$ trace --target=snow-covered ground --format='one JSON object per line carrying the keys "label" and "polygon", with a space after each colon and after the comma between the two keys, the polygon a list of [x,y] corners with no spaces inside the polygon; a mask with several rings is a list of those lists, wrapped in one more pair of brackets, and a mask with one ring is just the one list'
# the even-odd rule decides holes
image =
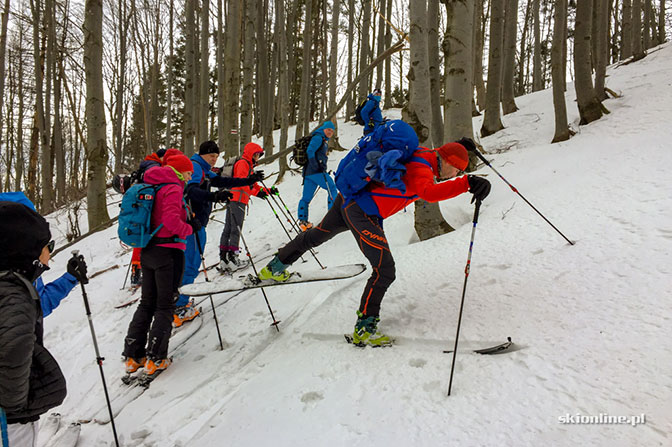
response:
{"label": "snow-covered ground", "polygon": [[[342,333],[352,331],[359,299],[368,273],[346,280],[270,288],[266,293],[276,317],[282,321],[276,333],[260,291],[214,296],[226,349],[220,352],[210,302],[203,302],[203,328],[174,354],[174,364],[139,398],[124,409],[115,421],[123,446],[359,446],[520,445],[663,446],[672,445],[672,183],[668,167],[672,166],[672,48],[668,45],[634,64],[609,69],[607,85],[624,96],[604,102],[612,114],[579,129],[572,85],[567,92],[568,113],[579,133],[567,142],[551,145],[554,121],[550,89],[516,99],[520,111],[502,118],[506,129],[482,140],[494,167],[576,244],[571,246],[485,166],[478,171],[493,183],[492,193],[483,204],[476,232],[452,394],[446,397],[452,356],[441,351],[453,348],[473,216],[470,193],[441,204],[444,216],[457,231],[420,243],[413,231],[413,207],[386,220],[386,231],[397,264],[397,278],[383,302],[381,330],[400,338],[397,346],[387,349],[358,349],[343,342]],[[120,266],[92,279],[87,288],[109,388],[113,396],[122,391],[120,352],[134,308],[114,309],[129,293],[120,289],[130,256],[119,245],[114,226],[75,245],[88,258],[90,274],[114,265]],[[68,380],[69,394],[59,411],[66,422],[90,418],[105,402],[79,287],[45,322],[45,342],[60,363]],[[252,251],[281,246],[288,239],[266,203],[253,198],[243,232]],[[349,233],[344,233],[317,250],[320,261],[328,266],[365,261]],[[83,424],[79,446],[113,445],[110,425]],[[277,186],[293,212],[300,196],[301,177],[292,175]],[[480,356],[467,350],[502,342],[509,335],[519,349],[499,356]],[[212,220],[208,228],[207,259],[214,263],[222,224]],[[577,424],[591,417],[601,420],[616,416],[646,418],[642,424]],[[340,144],[351,147],[362,128],[339,122]],[[318,221],[326,209],[326,192],[320,189],[311,206],[311,220]],[[69,252],[58,255],[45,279],[55,278],[64,271]],[[310,255],[296,269],[318,269]],[[334,170],[344,152],[333,155],[328,166]],[[52,223],[63,231],[66,223],[63,215]],[[223,211],[212,216],[223,221]],[[397,110],[384,113],[398,118]]]}

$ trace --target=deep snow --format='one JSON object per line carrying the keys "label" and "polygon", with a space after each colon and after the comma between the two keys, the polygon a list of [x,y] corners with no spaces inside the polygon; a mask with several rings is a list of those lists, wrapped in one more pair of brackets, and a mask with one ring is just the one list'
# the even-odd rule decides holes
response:
{"label": "deep snow", "polygon": [[[451,356],[443,353],[454,341],[473,213],[469,193],[441,204],[443,215],[457,231],[420,243],[413,230],[413,207],[386,220],[385,227],[397,264],[397,278],[383,302],[381,329],[400,338],[397,346],[387,349],[357,349],[343,342],[342,333],[352,331],[360,294],[369,273],[347,280],[270,288],[266,293],[276,316],[281,321],[279,334],[273,327],[263,297],[258,290],[214,297],[226,349],[220,352],[209,302],[203,302],[203,328],[174,357],[174,364],[138,399],[123,410],[115,422],[124,446],[197,446],[508,445],[670,445],[672,428],[672,320],[672,183],[670,179],[672,128],[672,47],[667,44],[638,63],[608,69],[607,86],[624,96],[604,102],[612,114],[579,129],[572,85],[567,92],[568,114],[578,134],[568,141],[551,145],[554,121],[550,89],[518,98],[519,112],[502,117],[506,129],[481,140],[494,167],[576,244],[572,247],[485,166],[478,171],[493,183],[492,193],[483,203],[476,232],[459,347],[475,349],[512,338],[519,350],[498,356],[481,356],[462,350],[458,353],[452,396],[446,397]],[[120,391],[122,341],[135,308],[113,309],[129,292],[120,290],[130,255],[120,247],[114,226],[73,246],[86,256],[91,273],[116,265],[120,266],[91,280],[87,288],[110,393]],[[58,410],[63,416],[62,424],[88,418],[105,403],[79,287],[45,322],[45,343],[59,361],[68,380],[69,396]],[[243,231],[253,253],[266,244],[279,248],[287,239],[267,204],[253,198]],[[318,249],[320,262],[328,266],[366,261],[346,232]],[[83,424],[79,446],[113,445],[110,425]],[[562,424],[559,419],[615,416],[646,416],[644,424]],[[300,194],[300,176],[290,176],[277,187],[294,213]],[[212,221],[208,227],[207,261],[215,262],[221,223]],[[339,123],[340,144],[352,147],[362,129],[356,125]],[[311,206],[311,220],[318,221],[326,209],[326,192],[320,189]],[[64,271],[70,251],[57,255],[45,279],[53,279]],[[65,214],[59,211],[50,217],[53,233],[62,235],[66,227]],[[319,268],[309,255],[293,266],[302,270]],[[328,165],[333,170],[345,152],[333,154]],[[383,111],[389,117],[399,117],[399,110]],[[110,212],[115,214],[119,204],[110,203]],[[223,211],[212,216],[223,221]]]}

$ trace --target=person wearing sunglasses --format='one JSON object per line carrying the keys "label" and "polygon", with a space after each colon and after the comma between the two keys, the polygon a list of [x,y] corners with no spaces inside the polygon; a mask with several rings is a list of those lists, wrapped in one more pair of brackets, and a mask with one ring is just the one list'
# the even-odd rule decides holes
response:
{"label": "person wearing sunglasses", "polygon": [[[50,315],[79,283],[80,279],[86,277],[87,271],[87,266],[81,254],[76,261],[72,258],[68,263],[66,271],[63,275],[53,281],[45,284],[41,277],[37,278],[34,284],[40,299],[42,309],[43,317]],[[0,193],[0,201],[8,201],[22,204],[34,211],[36,211],[34,204],[28,199],[22,191],[12,192]],[[52,240],[47,244],[49,253],[53,253],[56,241]]]}
{"label": "person wearing sunglasses", "polygon": [[35,445],[40,415],[61,404],[67,394],[65,378],[55,359],[43,345],[43,314],[38,294],[34,284],[43,272],[47,270],[53,247],[49,225],[43,217],[27,206],[16,202],[0,201],[0,316],[0,415],[3,438],[8,439],[9,445],[19,447]]}

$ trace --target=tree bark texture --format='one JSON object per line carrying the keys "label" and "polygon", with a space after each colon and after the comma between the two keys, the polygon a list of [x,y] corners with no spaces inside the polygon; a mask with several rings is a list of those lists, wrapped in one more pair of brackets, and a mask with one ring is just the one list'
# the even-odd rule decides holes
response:
{"label": "tree bark texture", "polygon": [[83,30],[84,38],[84,63],[86,87],[87,161],[88,166],[87,177],[87,207],[89,228],[93,228],[109,219],[106,200],[106,165],[108,158],[106,143],[106,130],[102,68],[103,44],[102,37],[103,11],[102,0],[86,0]]}
{"label": "tree bark texture", "polygon": [[593,0],[580,0],[577,2],[574,47],[575,87],[578,107],[581,118],[580,124],[587,124],[600,118],[602,115],[601,102],[596,98],[591,71],[591,27]]}
{"label": "tree bark texture", "polygon": [[493,1],[491,8],[490,31],[490,46],[488,62],[488,74],[486,96],[486,104],[484,117],[481,132],[482,137],[488,136],[504,128],[501,121],[500,108],[502,68],[502,58],[504,27],[504,2]]}
{"label": "tree bark texture", "polygon": [[567,0],[558,0],[555,8],[553,37],[551,53],[551,68],[555,125],[555,132],[552,143],[568,140],[570,137],[567,119],[567,115],[565,95],[565,82],[563,58],[563,46],[567,44],[564,37],[567,25]]}
{"label": "tree bark texture", "polygon": [[518,110],[514,97],[514,80],[517,30],[518,18],[518,0],[506,0],[505,9],[505,24],[504,37],[503,60],[502,89],[502,96],[501,101],[504,115],[512,113]]}

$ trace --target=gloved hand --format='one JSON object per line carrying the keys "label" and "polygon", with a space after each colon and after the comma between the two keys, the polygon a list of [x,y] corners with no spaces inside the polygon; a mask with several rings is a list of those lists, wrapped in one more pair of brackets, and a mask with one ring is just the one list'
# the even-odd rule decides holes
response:
{"label": "gloved hand", "polygon": [[192,228],[194,234],[198,232],[202,227],[202,225],[198,218],[194,216],[187,222]]}
{"label": "gloved hand", "polygon": [[482,201],[487,197],[491,189],[491,183],[486,179],[473,175],[468,175],[467,177],[469,185],[469,191],[473,194],[472,203],[476,200]]}
{"label": "gloved hand", "polygon": [[88,284],[87,271],[87,265],[84,259],[83,255],[76,255],[71,258],[68,262],[67,267],[67,272],[73,276],[80,282],[84,284]]}
{"label": "gloved hand", "polygon": [[270,189],[270,193],[274,195],[279,195],[279,191],[276,186],[272,186]]}
{"label": "gloved hand", "polygon": [[476,151],[476,146],[474,142],[471,138],[465,137],[464,137],[459,140],[456,142],[462,145],[468,152],[472,152]]}
{"label": "gloved hand", "polygon": [[255,183],[264,180],[265,177],[264,172],[263,170],[257,170],[252,173],[249,178],[255,182]]}
{"label": "gloved hand", "polygon": [[215,202],[226,202],[230,201],[233,197],[233,195],[230,191],[224,190],[219,190],[221,191],[214,192],[212,197],[212,201]]}
{"label": "gloved hand", "polygon": [[269,194],[266,189],[262,189],[257,193],[257,197],[262,199],[266,199],[267,198]]}

